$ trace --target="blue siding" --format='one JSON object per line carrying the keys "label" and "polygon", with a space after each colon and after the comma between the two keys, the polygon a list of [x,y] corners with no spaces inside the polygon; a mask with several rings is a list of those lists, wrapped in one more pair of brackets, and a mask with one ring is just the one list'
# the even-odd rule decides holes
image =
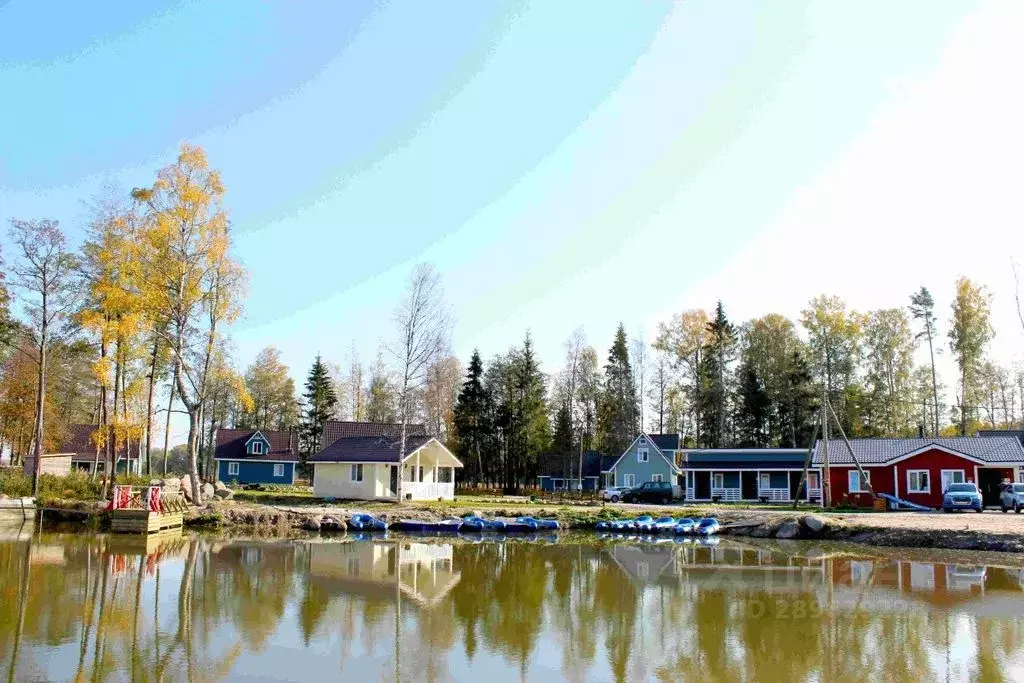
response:
{"label": "blue siding", "polygon": [[785,472],[773,472],[769,474],[770,482],[770,487],[782,489],[789,487],[789,473]]}
{"label": "blue siding", "polygon": [[[666,458],[661,455],[654,445],[649,442],[643,447],[635,441],[619,461],[614,470],[614,485],[625,486],[625,474],[633,474],[635,478],[635,485],[639,485],[645,482],[652,481],[655,474],[661,474],[664,482],[676,483],[676,479],[673,475],[673,469]],[[639,462],[637,458],[637,452],[639,448],[648,448],[648,462]]]}
{"label": "blue siding", "polygon": [[[291,485],[294,480],[294,473],[295,463],[283,463],[284,469],[284,477],[273,477],[274,466],[279,463],[240,460],[236,461],[218,460],[218,479],[225,483],[237,482],[241,484],[276,484]],[[239,471],[237,475],[228,475],[229,462],[239,462]]]}
{"label": "blue siding", "polygon": [[740,488],[740,472],[727,472],[723,474],[723,488]]}
{"label": "blue siding", "polygon": [[[540,476],[539,481],[541,490],[546,491],[554,491],[556,478],[548,476]],[[583,481],[583,491],[591,491],[597,489],[599,479],[595,477],[585,477]],[[566,485],[564,478],[557,478],[560,490],[564,489]],[[574,479],[571,483],[574,491],[576,482]]]}

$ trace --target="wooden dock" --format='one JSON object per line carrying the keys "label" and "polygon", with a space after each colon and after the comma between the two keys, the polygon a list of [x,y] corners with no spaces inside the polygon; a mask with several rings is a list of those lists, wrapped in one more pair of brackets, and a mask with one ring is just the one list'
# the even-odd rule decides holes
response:
{"label": "wooden dock", "polygon": [[26,521],[34,519],[37,509],[35,499],[31,497],[24,497],[22,498],[8,498],[0,500],[0,519],[7,520],[15,520]]}
{"label": "wooden dock", "polygon": [[111,530],[116,533],[125,533],[148,534],[159,532],[168,529],[181,528],[183,524],[183,516],[181,512],[157,512],[141,509],[118,509],[110,511]]}

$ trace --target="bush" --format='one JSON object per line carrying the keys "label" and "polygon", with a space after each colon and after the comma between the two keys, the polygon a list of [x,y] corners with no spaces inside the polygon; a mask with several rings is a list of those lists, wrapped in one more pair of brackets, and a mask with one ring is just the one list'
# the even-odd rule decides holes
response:
{"label": "bush", "polygon": [[[101,499],[102,478],[98,475],[94,482],[90,480],[90,475],[78,470],[74,470],[66,475],[41,474],[39,485],[39,499],[43,501],[60,499],[65,500],[95,501]],[[0,471],[0,492],[11,497],[24,497],[32,495],[32,478],[20,468],[5,468]],[[149,485],[150,478],[146,477],[121,475],[116,478],[116,484],[140,487]]]}

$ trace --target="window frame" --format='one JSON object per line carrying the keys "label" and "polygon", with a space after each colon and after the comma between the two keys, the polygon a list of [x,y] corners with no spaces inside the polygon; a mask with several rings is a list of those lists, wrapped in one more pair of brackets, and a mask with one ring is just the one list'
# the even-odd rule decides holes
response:
{"label": "window frame", "polygon": [[284,463],[274,463],[273,468],[273,477],[278,478],[282,478],[285,476],[285,472]]}
{"label": "window frame", "polygon": [[629,488],[635,487],[635,474],[631,473],[625,473],[623,476],[623,485]]}
{"label": "window frame", "polygon": [[[931,494],[931,475],[930,470],[924,469],[914,469],[912,470],[907,470],[906,475],[907,493],[914,494]],[[924,488],[914,488],[912,485],[914,475],[921,475],[921,473],[925,475],[927,486]],[[918,477],[918,484],[920,484],[920,480]]]}
{"label": "window frame", "polygon": [[227,472],[228,476],[238,476],[240,469],[240,463],[237,461],[229,461],[228,463]]}
{"label": "window frame", "polygon": [[637,448],[637,462],[644,463],[649,462],[649,449],[645,447],[643,448]]}
{"label": "window frame", "polygon": [[350,463],[350,482],[357,483],[362,483],[364,480],[364,476],[363,463]]}
{"label": "window frame", "polygon": [[260,439],[256,439],[249,443],[249,455],[264,455],[263,443]]}
{"label": "window frame", "polygon": [[[848,472],[848,492],[852,494],[861,493],[869,493],[869,491],[862,487],[862,483],[860,479],[860,471],[855,467],[851,467]],[[865,467],[864,472],[868,484],[871,484],[871,471]],[[857,477],[858,485],[855,490],[852,485],[853,477],[856,473]]]}
{"label": "window frame", "polygon": [[664,475],[660,473],[656,473],[651,475],[651,482],[664,483]]}
{"label": "window frame", "polygon": [[[940,484],[943,494],[948,489],[950,485],[960,483],[967,483],[965,470],[961,469],[942,469],[940,472]],[[949,483],[945,483],[946,474],[954,475],[958,473],[960,476],[960,481],[955,481],[951,475]]]}

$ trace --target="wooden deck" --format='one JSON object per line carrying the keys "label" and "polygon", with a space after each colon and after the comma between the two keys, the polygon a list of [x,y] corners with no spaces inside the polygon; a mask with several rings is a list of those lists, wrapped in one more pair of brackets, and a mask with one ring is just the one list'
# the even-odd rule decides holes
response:
{"label": "wooden deck", "polygon": [[159,532],[166,529],[179,528],[183,526],[183,516],[181,512],[155,512],[139,509],[121,509],[110,511],[111,525],[111,530],[116,533],[125,533],[148,534]]}

